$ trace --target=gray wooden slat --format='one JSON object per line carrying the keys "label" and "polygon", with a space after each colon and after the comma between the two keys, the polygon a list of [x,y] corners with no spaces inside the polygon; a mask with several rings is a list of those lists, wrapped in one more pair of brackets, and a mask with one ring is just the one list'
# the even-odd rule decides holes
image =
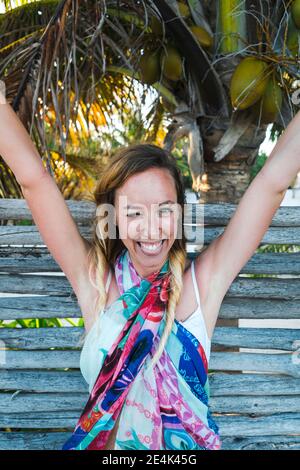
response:
{"label": "gray wooden slat", "polygon": [[261,415],[267,415],[284,412],[291,413],[300,413],[300,395],[295,396],[260,396],[256,397],[250,396],[237,396],[211,397],[210,402],[210,408],[215,413],[235,413],[244,415],[248,414],[253,416],[258,414]]}
{"label": "gray wooden slat", "polygon": [[[0,244],[5,245],[44,244],[40,234],[36,226],[0,226]],[[280,227],[271,227],[266,231],[259,244],[300,244],[300,232],[299,227],[285,227],[284,230]],[[195,226],[185,225],[184,229],[187,241],[187,243],[200,244],[209,244],[224,231],[224,227],[205,227],[205,231],[201,226]],[[92,239],[91,231],[89,227],[79,225],[78,228],[82,236],[88,240]]]}
{"label": "gray wooden slat", "polygon": [[[291,396],[299,394],[300,386],[300,378],[267,374],[234,373],[216,372],[209,373],[210,393],[210,397],[243,395],[246,396],[259,396],[263,395],[276,396],[282,395]],[[0,369],[0,390],[15,391],[19,390],[27,392],[72,392],[80,393],[88,391],[88,386],[79,370],[58,371],[52,370],[10,370]]]}
{"label": "gray wooden slat", "polygon": [[264,436],[242,437],[225,437],[222,441],[222,450],[289,450],[300,450],[300,436]]}
{"label": "gray wooden slat", "polygon": [[[293,361],[294,353],[281,353],[273,354],[261,353],[231,352],[212,352],[209,366],[209,370],[230,371],[265,372],[269,372],[288,375],[295,377],[300,377],[300,368],[296,361]],[[6,369],[62,369],[66,368],[79,369],[79,363],[80,351],[76,350],[53,350],[37,351],[33,350],[29,351],[20,351],[6,350],[3,366]]]}
{"label": "gray wooden slat", "polygon": [[300,377],[300,370],[299,365],[295,359],[298,357],[292,353],[272,354],[256,353],[234,352],[212,352],[209,367],[210,370],[228,371],[241,371],[241,370],[249,372],[273,372],[273,373],[290,375],[294,377]]}
{"label": "gray wooden slat", "polygon": [[0,367],[0,390],[14,391],[41,392],[73,392],[80,393],[88,391],[88,385],[79,370],[64,370],[60,371],[50,370],[6,370]]}
{"label": "gray wooden slat", "polygon": [[[296,341],[300,341],[300,329],[265,328],[221,327],[216,326],[212,340],[212,345],[260,349],[268,349],[294,351],[295,347]],[[79,341],[84,332],[84,327],[71,327],[33,328],[0,328],[0,340],[2,340],[7,348],[15,348],[29,350],[54,348],[80,348]]]}
{"label": "gray wooden slat", "polygon": [[235,396],[239,395],[252,396],[269,395],[267,396],[290,395],[298,395],[300,388],[300,378],[291,377],[279,375],[256,373],[227,373],[220,371],[222,372],[212,372],[209,374],[210,394],[211,397],[222,396]]}
{"label": "gray wooden slat", "polygon": [[[55,431],[51,432],[45,430],[45,432],[34,431],[4,432],[0,432],[0,450],[60,450],[70,436],[70,432]],[[267,436],[233,437],[231,436],[222,438],[222,450],[300,450],[300,436],[292,436],[280,435],[276,436],[268,435]]]}
{"label": "gray wooden slat", "polygon": [[[298,434],[300,426],[300,413],[279,413],[272,415],[253,417],[222,415],[213,415],[220,429],[220,433],[221,437],[234,436],[277,435]],[[68,429],[72,432],[80,416],[80,413],[73,411],[39,412],[37,416],[34,411],[14,413],[14,415],[0,414],[0,427],[6,427],[22,429],[51,429],[55,428],[64,429]]]}
{"label": "gray wooden slat", "polygon": [[[260,278],[236,277],[226,293],[226,297],[242,297],[272,299],[281,299],[300,300],[300,278]],[[1,291],[5,293],[42,294],[61,296],[76,296],[67,278],[63,275],[46,275],[24,274],[0,274],[0,279]]]}
{"label": "gray wooden slat", "polygon": [[[30,226],[6,225],[8,226],[0,226],[0,245],[24,245],[28,244],[39,245],[43,245],[44,242],[36,225]],[[187,243],[203,244],[204,237],[204,233],[202,228],[198,226],[185,225],[184,230],[187,241]],[[82,236],[88,240],[92,239],[91,227],[78,225],[78,229]],[[207,234],[206,243],[220,234],[223,230],[222,226],[221,228],[209,229]],[[291,237],[296,236],[295,229],[291,229]]]}
{"label": "gray wooden slat", "polygon": [[221,304],[219,315],[219,318],[244,319],[299,319],[299,301],[295,300],[259,298],[244,298],[240,297],[234,298],[230,298],[227,292]]}
{"label": "gray wooden slat", "polygon": [[[25,199],[18,199],[4,198],[0,200],[0,219],[5,220],[33,220],[31,212]],[[88,223],[95,213],[95,203],[88,201],[65,200],[67,206],[76,222],[83,223]]]}
{"label": "gray wooden slat", "polygon": [[25,428],[30,429],[38,429],[36,428],[47,429],[59,428],[61,429],[70,428],[70,429],[74,428],[80,415],[77,411],[65,411],[45,412],[41,412],[37,415],[31,411],[27,411],[29,412],[17,413],[14,415],[9,415],[5,413],[0,413],[0,428],[5,428],[7,427],[23,429]]}
{"label": "gray wooden slat", "polygon": [[22,297],[0,297],[0,319],[8,320],[32,318],[78,318],[82,317],[82,314],[76,298],[53,296],[33,296],[29,295]]}
{"label": "gray wooden slat", "polygon": [[281,413],[268,416],[257,416],[253,417],[235,416],[214,416],[215,419],[220,428],[220,434],[225,437],[239,436],[274,435],[294,434],[299,435],[300,423],[300,413]]}
{"label": "gray wooden slat", "polygon": [[[273,275],[280,274],[299,275],[300,271],[300,253],[256,253],[241,270],[239,274],[269,274]],[[0,251],[0,271],[11,273],[62,272],[59,266],[49,253],[39,253],[35,255],[32,253],[22,257],[15,255],[11,247],[12,257],[6,256],[3,252],[3,258]],[[188,258],[192,259],[197,257],[197,254],[188,253]]]}
{"label": "gray wooden slat", "polygon": [[[10,414],[14,421],[16,413],[21,413],[26,410],[32,409],[37,414],[43,412],[76,411],[79,415],[84,408],[89,397],[89,393],[31,393],[21,392],[16,394],[10,393],[0,393],[0,413]],[[210,409],[215,413],[234,413],[246,415],[256,414],[267,415],[284,412],[293,413],[300,413],[300,395],[295,396],[260,396],[256,397],[252,396],[235,396],[211,397],[210,404]]]}
{"label": "gray wooden slat", "polygon": [[282,350],[289,351],[295,351],[295,342],[298,341],[300,345],[300,329],[268,328],[220,327],[216,327],[212,339],[212,345],[228,346],[245,348]]}
{"label": "gray wooden slat", "polygon": [[0,278],[1,292],[6,293],[35,294],[62,296],[76,296],[67,278],[63,274],[51,275],[19,274],[0,274]]}
{"label": "gray wooden slat", "polygon": [[[70,297],[48,296],[33,296],[30,295],[22,297],[0,297],[0,319],[7,320],[34,318],[77,318],[82,316],[80,308],[76,299]],[[299,300],[245,298],[239,297],[235,298],[229,297],[227,293],[221,305],[218,317],[222,319],[299,319]]]}
{"label": "gray wooden slat", "polygon": [[19,431],[17,432],[0,432],[0,450],[61,450],[62,446],[66,442],[70,435],[70,432],[52,431],[39,432],[37,431]]}
{"label": "gray wooden slat", "polygon": [[[185,220],[190,224],[195,218],[198,220],[204,217],[205,224],[216,225],[222,225],[226,226],[237,208],[237,204],[219,202],[215,204],[211,203],[207,204],[196,204],[186,203],[184,212]],[[32,215],[25,199],[0,199],[0,219],[7,220],[32,220]],[[296,206],[291,207],[287,206],[280,206],[277,210],[272,220],[271,225],[284,227],[289,226],[300,226],[300,208]],[[89,223],[95,212],[95,204],[90,201],[86,201],[66,200],[66,203],[74,219],[80,223]]]}
{"label": "gray wooden slat", "polygon": [[14,394],[12,393],[0,393],[0,414],[12,415],[11,416],[14,421],[16,413],[21,413],[25,410],[32,410],[32,412],[38,419],[38,414],[41,412],[47,412],[52,413],[65,411],[70,412],[74,411],[79,415],[80,415],[89,397],[89,393],[29,393],[23,392]]}
{"label": "gray wooden slat", "polygon": [[[286,395],[295,395],[299,394],[300,386],[300,379],[286,376],[280,376],[261,374],[226,373],[222,372],[211,372],[209,376],[211,396],[228,396],[239,395],[254,396],[267,395],[271,396]],[[88,386],[79,370],[60,371],[44,370],[8,370],[0,369],[0,390],[16,391],[17,390],[39,392],[87,392]]]}

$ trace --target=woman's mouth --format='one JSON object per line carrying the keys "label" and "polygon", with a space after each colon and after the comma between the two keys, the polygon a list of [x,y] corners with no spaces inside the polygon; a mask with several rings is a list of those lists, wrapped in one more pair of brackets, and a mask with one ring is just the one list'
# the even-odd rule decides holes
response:
{"label": "woman's mouth", "polygon": [[144,254],[149,255],[156,255],[160,253],[162,249],[163,245],[163,244],[165,240],[161,240],[158,242],[153,243],[147,242],[148,243],[143,242],[139,242],[137,241],[139,248]]}

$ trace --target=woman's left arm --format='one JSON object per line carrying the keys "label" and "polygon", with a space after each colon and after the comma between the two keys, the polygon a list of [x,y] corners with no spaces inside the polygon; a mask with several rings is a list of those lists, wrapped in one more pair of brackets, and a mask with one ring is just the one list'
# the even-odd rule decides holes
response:
{"label": "woman's left arm", "polygon": [[[253,254],[271,223],[273,217],[281,203],[290,184],[300,170],[300,110],[294,117],[280,137],[276,145],[262,168],[252,181],[239,202],[236,210],[222,234],[210,244],[206,251],[206,256],[209,260],[210,272],[208,284],[210,293],[215,299],[216,304],[221,302],[232,282]],[[195,267],[200,284],[200,258],[198,264],[196,259]],[[216,319],[210,319],[213,323]]]}

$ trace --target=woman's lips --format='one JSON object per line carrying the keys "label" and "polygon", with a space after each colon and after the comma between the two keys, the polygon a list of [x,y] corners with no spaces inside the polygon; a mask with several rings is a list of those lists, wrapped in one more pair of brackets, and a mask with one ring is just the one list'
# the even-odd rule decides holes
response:
{"label": "woman's lips", "polygon": [[[150,255],[156,255],[160,253],[161,251],[165,240],[161,240],[159,243],[141,242],[137,241],[140,251],[141,250],[143,254]],[[155,249],[155,245],[157,245],[156,247]]]}

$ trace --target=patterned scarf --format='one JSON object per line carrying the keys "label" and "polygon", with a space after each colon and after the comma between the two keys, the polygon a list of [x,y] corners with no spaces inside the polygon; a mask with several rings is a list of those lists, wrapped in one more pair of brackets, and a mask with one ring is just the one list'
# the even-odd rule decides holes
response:
{"label": "patterned scarf", "polygon": [[197,338],[175,319],[173,323],[173,327],[162,355],[154,367],[149,364],[155,352],[164,329],[170,279],[169,260],[157,271],[144,278],[137,273],[130,258],[129,252],[125,249],[118,256],[115,263],[115,274],[121,295],[105,312],[102,319],[105,328],[105,319],[109,316],[115,320],[110,323],[109,335],[112,339],[110,350],[100,349],[104,353],[100,371],[84,409],[71,436],[61,450],[100,450],[104,448],[116,421],[121,414],[116,437],[115,449],[124,450],[132,449],[143,450],[188,450],[192,449],[215,450],[220,449],[221,444],[218,427],[210,415],[208,401],[209,397],[208,368],[205,352]]}

